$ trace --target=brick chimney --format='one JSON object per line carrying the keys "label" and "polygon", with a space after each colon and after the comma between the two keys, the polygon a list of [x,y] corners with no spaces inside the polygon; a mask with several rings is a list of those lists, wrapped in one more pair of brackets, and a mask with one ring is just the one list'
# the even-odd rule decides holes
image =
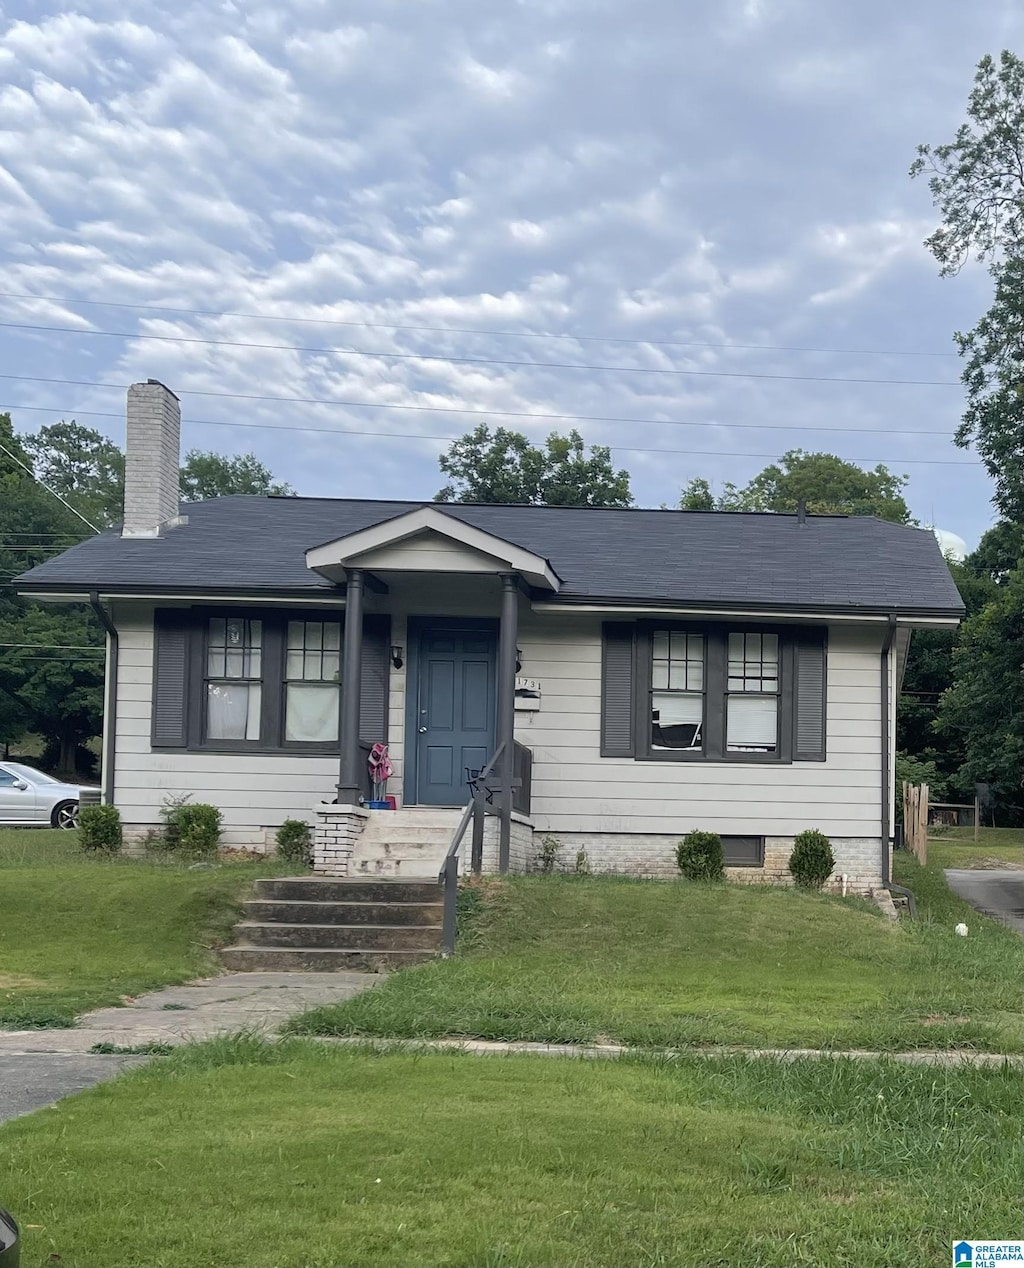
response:
{"label": "brick chimney", "polygon": [[162,526],[177,520],[179,508],[180,406],[176,395],[156,379],[130,385],[127,393],[126,448],[123,537],[157,537]]}

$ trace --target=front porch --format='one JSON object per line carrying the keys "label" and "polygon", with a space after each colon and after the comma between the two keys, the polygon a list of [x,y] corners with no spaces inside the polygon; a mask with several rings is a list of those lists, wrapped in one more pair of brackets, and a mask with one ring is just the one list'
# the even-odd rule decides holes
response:
{"label": "front porch", "polygon": [[[314,870],[326,876],[436,876],[460,825],[466,837],[460,866],[502,872],[525,868],[532,849],[530,749],[515,740],[516,676],[520,668],[519,637],[520,606],[531,591],[552,594],[560,584],[546,560],[431,508],[423,508],[306,552],[306,565],[345,589],[345,616],[340,662],[339,766],[335,798],[315,806]],[[376,688],[366,653],[367,622],[387,620],[390,640],[381,689],[386,692],[386,734],[369,734],[366,718],[383,716],[366,701]],[[368,754],[374,742],[387,742],[396,772],[388,791],[398,803],[395,810],[372,810]],[[477,801],[476,825],[470,838],[468,804]]]}

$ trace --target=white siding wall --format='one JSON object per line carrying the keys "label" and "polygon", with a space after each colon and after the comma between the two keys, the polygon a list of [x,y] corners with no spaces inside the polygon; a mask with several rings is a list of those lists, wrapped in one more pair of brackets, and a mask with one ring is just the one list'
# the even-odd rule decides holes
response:
{"label": "white siding wall", "polygon": [[194,801],[214,804],[223,812],[223,844],[264,846],[267,828],[276,828],[286,818],[301,818],[313,824],[313,805],[332,798],[338,777],[338,761],[329,757],[169,753],[151,748],[153,649],[153,605],[119,604],[114,612],[119,635],[119,677],[117,693],[117,729],[114,800],[128,829],[157,825],[161,806],[166,795],[191,792]]}
{"label": "white siding wall", "polygon": [[[832,627],[829,636],[827,690],[827,761],[782,765],[645,762],[599,757],[601,619],[594,615],[532,614],[523,602],[519,643],[523,651],[523,674],[542,682],[542,704],[537,712],[517,712],[517,738],[534,750],[532,818],[537,832],[678,836],[693,828],[782,838],[812,826],[835,838],[879,840],[881,751],[879,686],[881,630]],[[166,753],[150,749],[153,649],[152,604],[120,604],[114,612],[120,635],[115,799],[127,825],[152,825],[167,793],[192,792],[196,800],[208,800],[223,810],[226,842],[262,844],[266,832],[290,816],[311,820],[313,805],[333,795],[338,763],[331,757]],[[497,581],[484,578],[412,580],[392,586],[391,595],[375,597],[374,607],[392,611],[392,641],[407,647],[406,614],[493,615],[497,612]],[[401,798],[404,763],[406,669],[391,672],[389,738],[396,771],[388,790]]]}
{"label": "white siding wall", "polygon": [[751,834],[786,837],[813,826],[834,837],[879,838],[881,805],[880,630],[833,627],[829,633],[827,672],[827,761],[777,765],[647,762],[600,757],[600,617],[540,615],[523,617],[519,646],[524,650],[522,674],[541,680],[542,706],[536,713],[517,712],[517,738],[534,751],[532,813],[537,831],[680,834],[697,827],[725,834]]}

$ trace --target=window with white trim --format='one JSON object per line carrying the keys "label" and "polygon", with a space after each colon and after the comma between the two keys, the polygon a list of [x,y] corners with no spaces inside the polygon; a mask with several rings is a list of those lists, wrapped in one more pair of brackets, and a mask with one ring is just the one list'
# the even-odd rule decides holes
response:
{"label": "window with white trim", "polygon": [[651,636],[651,750],[701,750],[703,742],[705,672],[705,641],[703,635],[680,630],[653,630]]}
{"label": "window with white trim", "polygon": [[339,731],[341,626],[339,622],[291,620],[287,623],[285,658],[285,743],[337,741]]}
{"label": "window with white trim", "polygon": [[209,620],[206,655],[205,696],[205,739],[210,740],[258,741],[260,736],[262,705],[262,621],[258,619],[214,617]]}
{"label": "window with white trim", "polygon": [[729,632],[727,648],[726,716],[726,748],[727,752],[777,753],[779,740],[779,698],[780,680],[779,637],[773,633],[749,633]]}

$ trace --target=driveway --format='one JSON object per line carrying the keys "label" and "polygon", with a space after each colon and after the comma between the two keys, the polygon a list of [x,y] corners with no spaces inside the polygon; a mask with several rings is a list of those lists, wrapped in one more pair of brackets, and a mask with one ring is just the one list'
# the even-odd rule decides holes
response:
{"label": "driveway", "polygon": [[981,912],[998,920],[1024,934],[1024,870],[969,870],[945,869],[945,876],[951,889]]}

